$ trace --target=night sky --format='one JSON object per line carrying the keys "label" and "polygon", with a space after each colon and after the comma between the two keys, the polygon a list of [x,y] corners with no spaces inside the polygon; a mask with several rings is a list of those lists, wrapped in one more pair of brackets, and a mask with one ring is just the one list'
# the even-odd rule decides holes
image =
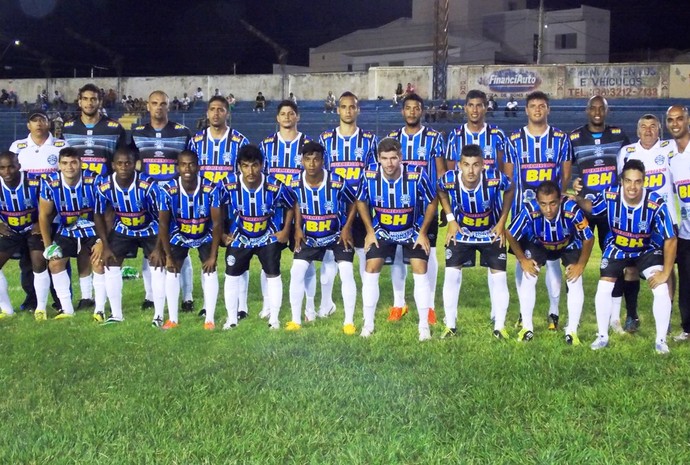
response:
{"label": "night sky", "polygon": [[[4,0],[0,16],[0,56],[0,77],[43,77],[47,68],[53,77],[72,76],[76,70],[78,76],[86,76],[95,64],[95,76],[114,76],[119,66],[124,76],[187,74],[232,74],[235,65],[238,74],[271,73],[271,64],[277,62],[274,50],[246,31],[238,21],[243,18],[288,50],[288,65],[308,65],[308,47],[314,47],[360,28],[377,27],[402,16],[411,16],[412,0],[294,0],[290,1],[226,0],[153,1],[149,0]],[[686,1],[658,0],[654,2],[635,0],[591,0],[588,4],[612,10],[612,62],[633,49],[689,48],[686,28],[690,21],[690,7],[677,8]],[[582,2],[566,0],[546,0],[547,9],[578,7]],[[15,38],[23,41],[20,47],[8,46]],[[538,6],[538,0],[527,0],[530,7]]]}

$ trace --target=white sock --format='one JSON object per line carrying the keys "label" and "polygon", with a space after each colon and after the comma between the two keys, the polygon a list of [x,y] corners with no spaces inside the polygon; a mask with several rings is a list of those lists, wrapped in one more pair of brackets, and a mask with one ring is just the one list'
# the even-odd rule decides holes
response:
{"label": "white sock", "polygon": [[80,287],[81,295],[81,299],[93,299],[93,293],[92,276],[91,275],[79,278]]}
{"label": "white sock", "polygon": [[532,276],[526,273],[522,274],[521,286],[518,291],[520,306],[520,310],[522,317],[522,324],[525,329],[533,331],[533,314],[536,298],[536,285],[538,280],[538,276]]}
{"label": "white sock", "polygon": [[224,285],[224,298],[227,315],[227,322],[232,325],[232,324],[237,325],[238,321],[238,291],[243,285],[243,280],[242,276],[232,276],[226,275]]}
{"label": "white sock", "polygon": [[492,306],[492,311],[495,317],[494,322],[494,329],[500,330],[504,328],[509,302],[509,292],[507,282],[507,273],[504,271],[494,273],[489,273],[489,279],[491,292]]}
{"label": "white sock", "polygon": [[164,268],[150,268],[151,274],[151,280],[153,296],[154,310],[154,319],[158,319],[163,320],[164,316],[165,303],[166,299],[166,272]]}
{"label": "white sock", "polygon": [[179,306],[180,284],[181,275],[179,274],[166,271],[165,290],[167,305],[168,306],[169,320],[175,323],[178,323]]}
{"label": "white sock", "polygon": [[193,301],[193,268],[191,258],[189,254],[184,261],[182,267],[180,271],[180,276],[181,288],[183,296],[183,301]]}
{"label": "white sock", "polygon": [[305,291],[305,276],[310,265],[309,261],[298,259],[294,259],[290,272],[290,278],[289,293],[291,309],[291,317],[292,321],[301,325],[302,304]]}
{"label": "white sock", "polygon": [[[515,277],[516,289],[520,289],[522,280],[523,275],[523,271],[520,262],[516,259],[515,266]],[[519,296],[519,291],[518,293],[518,298]]]}
{"label": "white sock", "polygon": [[549,314],[559,315],[559,304],[562,281],[562,274],[559,261],[557,260],[546,260],[546,273],[545,280],[550,303]]}
{"label": "white sock", "polygon": [[34,286],[36,294],[37,300],[37,309],[46,311],[47,302],[50,289],[50,275],[47,269],[40,273],[34,272]]}
{"label": "white sock", "polygon": [[429,282],[426,274],[414,274],[413,272],[414,286],[413,293],[418,312],[419,320],[418,325],[418,329],[429,328],[428,318],[430,305],[430,295]]}
{"label": "white sock", "polygon": [[315,311],[316,278],[316,271],[315,266],[313,262],[311,262],[307,270],[304,278],[306,295],[305,312],[308,313],[314,313]]}
{"label": "white sock", "polygon": [[379,299],[379,285],[378,287],[380,273],[369,273],[365,271],[362,286],[362,295],[363,311],[364,327],[373,330],[374,326],[375,314],[376,307]]}
{"label": "white sock", "polygon": [[402,246],[397,246],[394,261],[391,267],[391,278],[393,290],[393,307],[405,307],[405,292],[407,272],[407,267],[403,262]]}
{"label": "white sock", "polygon": [[492,276],[491,269],[487,267],[487,278],[489,294],[492,303],[491,308],[491,312],[490,316],[493,321],[495,321],[495,307],[494,303],[493,286],[493,281],[491,277]]}
{"label": "white sock", "polygon": [[612,298],[611,293],[615,283],[603,280],[599,280],[595,297],[595,305],[598,330],[598,335],[605,340],[608,341],[608,331],[612,308]]}
{"label": "white sock", "polygon": [[[109,268],[105,268],[104,274],[106,294],[110,303],[111,313],[111,317],[119,320],[123,320],[122,305],[122,297],[123,283],[121,267],[111,266]],[[149,269],[149,274],[149,279],[152,277]],[[96,285],[96,281],[94,278],[94,288]],[[145,259],[144,262],[148,262]]]}
{"label": "white sock", "polygon": [[344,311],[344,325],[350,324],[354,324],[354,317],[357,295],[357,290],[354,277],[354,268],[352,262],[342,261],[337,264],[341,282],[341,289]]}
{"label": "white sock", "polygon": [[366,253],[364,248],[355,248],[355,252],[358,258],[359,270],[359,272],[361,280],[363,280],[364,274],[366,270]]}
{"label": "white sock", "polygon": [[58,273],[51,273],[53,282],[53,286],[62,308],[63,313],[68,314],[74,314],[74,308],[71,300],[70,287],[70,280],[67,271],[64,270]]}
{"label": "white sock", "polygon": [[241,284],[238,290],[238,312],[241,311],[248,313],[248,298],[249,276],[249,272],[247,269],[241,276]]}
{"label": "white sock", "polygon": [[105,274],[99,274],[94,272],[93,275],[93,280],[92,280],[94,292],[94,300],[95,302],[94,313],[105,313],[106,295]]}
{"label": "white sock", "polygon": [[333,252],[329,250],[326,253],[322,262],[320,273],[321,295],[321,303],[320,310],[322,313],[330,311],[335,306],[332,296],[335,278],[338,270],[338,265],[336,264]]}
{"label": "white sock", "polygon": [[450,328],[455,328],[456,326],[457,311],[460,291],[462,283],[462,269],[446,267],[443,287],[444,317],[445,325]]}
{"label": "white sock", "polygon": [[664,283],[657,286],[656,288],[652,289],[653,297],[653,314],[655,319],[656,331],[656,343],[666,343],[666,336],[669,326],[671,314],[672,304],[669,294],[668,284]]}
{"label": "white sock", "polygon": [[3,313],[10,314],[14,313],[11,303],[8,291],[8,284],[4,273],[0,269],[0,309]]}
{"label": "white sock", "polygon": [[577,332],[584,302],[584,296],[582,276],[573,282],[567,281],[565,282],[568,287],[567,303],[568,311],[568,324],[566,329],[566,333],[572,332],[573,333]]}
{"label": "white sock", "polygon": [[430,291],[428,300],[430,308],[435,308],[435,302],[437,281],[438,269],[438,260],[436,254],[436,247],[431,247],[428,261],[427,266],[427,271],[426,275]]}
{"label": "white sock", "polygon": [[265,272],[262,270],[260,274],[260,282],[263,300],[262,307],[262,311],[266,311],[266,312],[270,311],[270,305],[268,296],[267,283],[267,278]]}
{"label": "white sock", "polygon": [[267,277],[267,287],[270,309],[270,313],[269,324],[275,325],[279,324],[279,313],[281,308],[282,302],[283,287],[281,277],[277,276],[271,278]]}
{"label": "white sock", "polygon": [[216,308],[219,289],[218,275],[216,271],[209,273],[202,273],[201,278],[202,288],[204,300],[204,308],[206,311],[205,322],[214,322]]}
{"label": "white sock", "polygon": [[622,304],[623,297],[621,296],[619,297],[612,297],[612,308],[610,320],[610,323],[613,323],[615,320],[620,322],[621,318]]}
{"label": "white sock", "polygon": [[142,268],[141,272],[145,291],[145,300],[153,301],[153,293],[151,281],[151,269],[148,260],[144,257],[142,261]]}

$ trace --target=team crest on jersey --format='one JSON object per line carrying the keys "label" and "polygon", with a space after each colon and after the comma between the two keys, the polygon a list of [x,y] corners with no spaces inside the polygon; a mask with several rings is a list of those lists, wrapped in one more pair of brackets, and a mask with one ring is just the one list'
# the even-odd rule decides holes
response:
{"label": "team crest on jersey", "polygon": [[[594,153],[595,157],[601,157],[604,153],[604,151],[602,147],[598,146],[596,146],[594,150]],[[600,160],[595,160],[598,161],[602,161]]]}
{"label": "team crest on jersey", "polygon": [[646,230],[648,226],[648,223],[645,221],[640,221],[638,224],[639,229],[644,230]]}
{"label": "team crest on jersey", "polygon": [[162,139],[157,139],[154,144],[154,148],[157,149],[162,149],[165,147],[164,143]]}
{"label": "team crest on jersey", "polygon": [[375,202],[380,204],[381,203],[383,202],[383,198],[381,196],[377,196],[375,199]]}
{"label": "team crest on jersey", "polygon": [[363,158],[364,153],[364,149],[361,147],[357,147],[354,152],[355,158],[357,161],[361,161]]}
{"label": "team crest on jersey", "polygon": [[532,257],[531,251],[530,250],[526,250],[525,249],[524,254],[527,259],[531,259]]}
{"label": "team crest on jersey", "polygon": [[87,137],[85,140],[85,144],[87,147],[91,147],[94,146],[94,139],[91,137]]}
{"label": "team crest on jersey", "polygon": [[207,215],[207,209],[205,205],[200,205],[198,208],[198,215],[202,217],[208,216]]}
{"label": "team crest on jersey", "polygon": [[50,165],[56,165],[58,161],[58,157],[56,155],[52,154],[48,157],[48,159],[47,160]]}
{"label": "team crest on jersey", "polygon": [[602,258],[600,266],[600,269],[604,269],[608,267],[609,261],[608,263],[608,259],[604,258]]}
{"label": "team crest on jersey", "polygon": [[452,256],[452,250],[450,248],[446,248],[445,256],[446,260],[450,260]]}
{"label": "team crest on jersey", "polygon": [[300,209],[303,211],[308,211],[308,204],[307,202],[303,202],[301,203],[300,204]]}
{"label": "team crest on jersey", "polygon": [[547,160],[553,160],[555,156],[555,152],[553,148],[548,148],[547,150],[546,148],[545,155]]}
{"label": "team crest on jersey", "polygon": [[236,261],[235,257],[232,255],[228,255],[226,261],[227,265],[231,267],[234,266],[234,265]]}
{"label": "team crest on jersey", "polygon": [[525,151],[524,150],[521,154],[521,158],[525,161],[527,161],[529,158],[529,152]]}
{"label": "team crest on jersey", "polygon": [[332,201],[327,201],[324,203],[324,207],[327,211],[328,212],[333,212],[334,208],[334,202]]}
{"label": "team crest on jersey", "polygon": [[301,163],[302,158],[302,154],[297,154],[296,156],[295,154],[294,161],[295,165],[300,165]]}
{"label": "team crest on jersey", "polygon": [[488,145],[483,148],[484,156],[486,158],[491,158],[493,155],[493,147],[492,147]]}
{"label": "team crest on jersey", "polygon": [[663,165],[665,161],[666,157],[663,155],[660,154],[656,156],[654,160],[657,165]]}
{"label": "team crest on jersey", "polygon": [[261,210],[264,215],[268,213],[268,207],[266,203],[262,203],[261,208]]}
{"label": "team crest on jersey", "polygon": [[417,151],[417,156],[422,160],[426,158],[427,152],[426,148],[424,147],[419,147]]}
{"label": "team crest on jersey", "polygon": [[484,200],[482,203],[482,207],[484,210],[488,210],[490,208],[491,204],[490,200]]}
{"label": "team crest on jersey", "polygon": [[228,152],[226,152],[223,156],[223,162],[227,164],[229,164],[231,160],[231,154]]}
{"label": "team crest on jersey", "polygon": [[535,192],[531,189],[526,189],[523,194],[523,202],[526,203],[530,202],[536,198]]}

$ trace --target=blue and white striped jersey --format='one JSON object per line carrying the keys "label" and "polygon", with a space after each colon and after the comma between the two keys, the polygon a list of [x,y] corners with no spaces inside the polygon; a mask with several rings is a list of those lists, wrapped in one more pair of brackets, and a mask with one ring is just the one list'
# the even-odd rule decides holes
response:
{"label": "blue and white striped jersey", "polygon": [[485,123],[482,131],[475,133],[471,132],[466,124],[452,130],[448,136],[446,154],[446,159],[450,161],[459,162],[462,148],[467,145],[474,144],[482,148],[485,167],[492,167],[498,170],[499,164],[499,157],[504,156],[505,152],[506,138],[505,133],[495,125]]}
{"label": "blue and white striped jersey", "polygon": [[175,178],[160,188],[159,211],[170,211],[170,228],[171,244],[189,248],[196,248],[212,240],[212,230],[211,207],[219,207],[211,202],[215,197],[214,192],[216,188],[210,181],[199,176],[196,189],[192,192],[186,192],[182,186],[179,178]]}
{"label": "blue and white striped jersey", "polygon": [[349,184],[356,187],[359,183],[362,175],[367,166],[377,162],[377,152],[378,138],[372,133],[359,128],[352,136],[344,136],[339,133],[339,127],[320,134],[319,143],[325,148],[324,159],[324,165],[326,169],[337,174]]}
{"label": "blue and white striped jersey", "polygon": [[199,158],[199,166],[202,176],[210,180],[213,184],[217,183],[229,173],[237,170],[236,160],[239,149],[243,146],[249,144],[249,140],[242,134],[234,129],[228,128],[223,136],[219,139],[215,139],[211,136],[210,132],[207,128],[197,133],[190,141],[189,149],[195,152]]}
{"label": "blue and white striped jersey", "polygon": [[45,200],[53,203],[57,216],[58,227],[57,234],[68,237],[77,238],[93,237],[97,235],[94,226],[94,212],[97,207],[96,196],[97,185],[96,187],[97,174],[83,169],[79,182],[74,186],[65,185],[61,172],[51,173],[41,180],[40,197]]}
{"label": "blue and white striped jersey", "polygon": [[264,157],[264,172],[274,176],[280,181],[289,186],[294,178],[298,177],[302,169],[301,160],[302,156],[301,151],[303,145],[312,139],[299,132],[293,141],[286,141],[281,137],[280,133],[276,133],[262,140],[260,145],[260,149]]}
{"label": "blue and white striped jersey", "polygon": [[395,138],[400,142],[402,151],[402,159],[403,163],[409,166],[422,168],[432,184],[431,189],[435,196],[436,182],[438,178],[436,163],[436,158],[445,158],[445,148],[443,138],[441,133],[423,125],[418,132],[412,135],[407,135],[403,128],[390,132],[387,137]]}
{"label": "blue and white striped jersey", "polygon": [[0,176],[0,221],[4,222],[13,232],[20,234],[26,233],[31,230],[34,224],[38,222],[38,198],[40,186],[40,179],[31,177],[26,173],[20,171],[20,179],[19,183],[16,187],[12,188],[7,185],[4,180]]}
{"label": "blue and white striped jersey", "polygon": [[114,229],[117,233],[133,237],[147,237],[157,235],[159,230],[158,223],[158,206],[159,188],[156,182],[140,173],[136,173],[130,186],[124,189],[119,186],[113,175],[98,178],[97,199],[99,206],[97,211],[104,211],[110,206],[114,212]]}

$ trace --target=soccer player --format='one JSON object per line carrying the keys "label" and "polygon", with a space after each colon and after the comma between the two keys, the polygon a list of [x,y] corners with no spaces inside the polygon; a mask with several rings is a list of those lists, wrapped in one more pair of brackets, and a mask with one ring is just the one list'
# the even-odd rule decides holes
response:
{"label": "soccer player", "polygon": [[[75,148],[67,147],[60,150],[58,162],[59,171],[48,175],[41,182],[39,206],[39,224],[45,250],[43,254],[48,263],[55,290],[63,311],[54,318],[60,319],[73,317],[74,309],[71,301],[70,282],[66,267],[70,257],[76,257],[80,281],[91,275],[91,255],[93,249],[102,247],[94,226],[94,210],[96,206],[96,174],[87,170],[83,170],[80,154]],[[93,282],[95,301],[93,319],[100,322],[104,320],[105,300],[105,284],[101,276],[97,275]],[[57,232],[53,235],[51,223],[56,214],[59,222]]]}
{"label": "soccer player", "polygon": [[[608,113],[608,102],[603,96],[594,96],[589,99],[585,112],[589,121],[569,134],[572,154],[572,162],[576,165],[579,176],[573,183],[574,190],[589,200],[593,200],[597,193],[612,185],[617,184],[617,175],[618,171],[617,160],[620,149],[630,143],[628,138],[621,128],[605,124]],[[612,314],[611,328],[618,333],[624,332],[620,321],[620,305],[623,294],[628,295],[633,292],[635,301],[639,287],[639,281],[632,282],[618,279],[614,288],[614,310]],[[609,232],[607,218],[600,216],[586,216],[592,231],[596,231],[600,250],[604,250],[606,238]],[[638,289],[630,288],[629,283],[636,283]],[[627,303],[632,297],[626,297]]]}
{"label": "soccer player", "polygon": [[467,144],[461,148],[458,169],[449,170],[439,179],[437,194],[443,210],[447,212],[448,229],[446,239],[446,262],[443,295],[446,328],[441,338],[456,336],[456,319],[463,267],[474,267],[477,251],[481,254],[480,264],[489,269],[488,279],[491,304],[491,313],[494,318],[494,337],[507,340],[508,334],[505,328],[505,321],[509,300],[506,270],[507,261],[504,230],[512,202],[513,188],[510,179],[504,174],[492,168],[485,169],[484,150],[477,144]]}
{"label": "soccer player", "polygon": [[365,245],[367,252],[366,270],[362,283],[362,296],[364,319],[361,337],[369,337],[373,333],[375,312],[379,296],[379,276],[383,265],[393,263],[397,247],[401,245],[404,264],[411,264],[414,280],[414,295],[419,317],[418,328],[420,341],[430,340],[429,315],[431,291],[427,275],[427,264],[431,247],[427,232],[433,222],[437,220],[437,207],[434,201],[435,195],[428,176],[423,170],[402,163],[402,149],[399,141],[392,138],[384,138],[377,148],[379,164],[370,165],[365,172],[357,198],[357,208],[367,230]]}
{"label": "soccer player", "polygon": [[202,287],[206,312],[205,330],[215,330],[214,318],[219,286],[216,268],[217,253],[222,231],[219,208],[212,203],[217,188],[209,181],[199,175],[198,155],[189,150],[184,150],[177,155],[177,176],[161,187],[159,203],[159,232],[157,248],[163,248],[165,263],[155,253],[151,263],[154,268],[166,266],[165,290],[169,319],[163,324],[163,314],[155,313],[152,325],[168,329],[176,328],[179,323],[178,317],[180,288],[180,273],[191,248],[197,248],[202,266]]}
{"label": "soccer player", "polygon": [[[401,111],[405,124],[401,129],[391,132],[388,136],[399,141],[402,148],[402,162],[408,166],[419,167],[424,171],[431,184],[430,188],[434,197],[439,173],[445,172],[444,153],[445,149],[442,134],[421,124],[421,120],[424,110],[424,100],[416,94],[410,93],[404,97]],[[391,273],[391,278],[393,286],[394,302],[389,313],[389,321],[397,321],[408,311],[405,302],[405,291],[406,269],[402,259],[402,249],[398,248]],[[436,244],[438,233],[438,220],[429,225],[428,237],[431,247],[428,259],[427,273],[430,289],[430,301],[429,322],[435,325],[436,317],[434,308],[435,302],[435,293],[438,268],[438,263],[436,255]],[[437,201],[434,201],[434,207],[437,207]]]}
{"label": "soccer player", "polygon": [[[167,94],[159,89],[148,95],[147,108],[151,120],[146,124],[137,126],[132,129],[132,146],[137,152],[141,171],[145,174],[161,184],[167,183],[176,176],[176,162],[179,153],[188,147],[191,137],[191,132],[186,126],[170,121],[168,117],[169,107],[169,98]],[[191,260],[188,256],[184,262],[181,272],[182,291],[183,297],[182,310],[187,312],[193,311],[193,272]],[[147,309],[154,306],[150,274],[147,261],[143,260],[142,273],[145,289],[145,298],[141,309]]]}
{"label": "soccer player", "polygon": [[27,250],[33,270],[36,300],[34,318],[38,321],[46,320],[46,309],[50,280],[43,254],[44,249],[38,225],[38,203],[39,179],[30,177],[27,173],[20,171],[20,165],[16,154],[11,151],[2,151],[0,155],[0,221],[5,227],[0,230],[0,319],[14,316],[14,311],[9,297],[7,281],[2,271],[5,264],[17,250]]}
{"label": "soccer player", "polygon": [[[101,253],[93,257],[95,274],[105,274],[105,287],[112,313],[105,323],[116,323],[123,320],[122,303],[122,292],[123,284],[121,267],[125,256],[136,256],[138,247],[142,249],[146,260],[150,259],[155,250],[159,231],[158,222],[158,185],[150,178],[135,171],[136,158],[130,147],[120,147],[115,153],[112,163],[113,174],[99,178],[97,191],[98,206],[95,217],[95,226],[103,244]],[[161,267],[151,270],[154,302],[158,316],[163,314],[165,302],[165,270]],[[106,209],[113,209],[114,215],[112,224],[107,225]]]}
{"label": "soccer player", "polygon": [[[523,205],[536,199],[535,190],[540,183],[547,180],[556,182],[562,190],[569,185],[571,170],[571,158],[569,139],[566,133],[548,124],[548,118],[550,110],[548,96],[539,90],[527,95],[525,110],[527,117],[527,124],[510,135],[507,149],[506,172],[512,172],[516,188],[511,215],[512,219],[517,217]],[[558,329],[559,307],[559,300],[561,288],[561,270],[557,260],[546,260],[546,285],[549,296],[550,306],[547,316],[550,330]],[[515,279],[517,288],[521,288],[522,270],[519,261],[516,265]],[[523,250],[526,244],[522,244]]]}
{"label": "soccer player", "polygon": [[[69,145],[78,151],[82,162],[82,169],[87,170],[96,175],[107,175],[110,171],[110,163],[116,148],[126,144],[126,134],[124,128],[116,121],[102,116],[100,110],[102,103],[102,97],[99,89],[95,84],[89,83],[80,88],[78,94],[78,103],[81,113],[79,117],[67,122],[63,126],[63,136]],[[81,298],[76,309],[88,308],[94,305],[92,294],[93,287],[91,272],[86,277],[80,277]]]}
{"label": "soccer player", "polygon": [[[659,194],[667,205],[669,215],[674,226],[678,224],[673,183],[670,172],[669,161],[670,156],[673,152],[673,141],[660,140],[661,124],[658,118],[652,114],[645,114],[638,121],[637,130],[638,142],[622,147],[618,157],[618,166],[619,172],[627,160],[636,159],[642,161],[645,167],[645,188]],[[626,331],[635,332],[639,327],[639,317],[637,311],[637,296],[639,292],[639,271],[633,267],[626,267],[624,271],[626,284],[625,282],[626,309],[627,313],[625,327]],[[668,285],[672,300],[673,298],[675,276],[672,272]]]}
{"label": "soccer player", "polygon": [[224,286],[225,304],[228,316],[223,329],[232,329],[238,324],[238,296],[240,287],[244,285],[241,277],[249,268],[251,257],[257,256],[266,275],[265,296],[268,306],[270,329],[280,329],[279,313],[282,302],[283,287],[280,274],[280,256],[289,239],[290,227],[292,223],[294,200],[289,188],[273,175],[263,172],[264,163],[262,151],[252,144],[243,147],[239,150],[237,160],[239,172],[229,173],[219,186],[213,204],[225,210],[228,218],[235,218],[229,224],[229,228],[222,237],[226,247],[226,277]]}
{"label": "soccer player", "polygon": [[[536,285],[540,269],[549,261],[561,261],[565,269],[567,281],[568,324],[565,329],[565,343],[573,345],[580,345],[577,333],[584,300],[582,274],[590,257],[594,242],[594,237],[584,214],[575,202],[561,195],[560,187],[553,181],[544,181],[536,188],[536,199],[524,205],[517,217],[513,218],[511,225],[506,235],[512,249],[523,270],[521,285],[518,289],[523,326],[518,336],[518,340],[529,341],[533,338],[533,325],[532,318],[536,297]],[[520,242],[523,237],[527,239],[524,250]]]}
{"label": "soccer player", "polygon": [[678,295],[678,303],[681,319],[681,331],[673,340],[680,342],[690,339],[690,290],[687,285],[690,281],[690,132],[688,127],[690,123],[687,107],[677,104],[670,107],[666,113],[666,125],[674,141],[675,146],[669,158],[669,166],[675,190],[680,207],[680,218],[676,259],[678,266],[678,282],[684,284],[679,286]]}
{"label": "soccer player", "polygon": [[672,273],[676,252],[677,240],[667,205],[659,194],[644,187],[645,181],[645,165],[641,160],[633,159],[625,163],[620,174],[619,185],[611,186],[598,194],[593,201],[577,196],[577,203],[586,212],[595,215],[606,214],[611,232],[601,259],[600,274],[595,300],[598,329],[598,336],[590,346],[594,351],[608,346],[609,338],[608,331],[613,302],[611,294],[616,280],[624,267],[635,266],[647,280],[653,294],[653,313],[656,324],[656,352],[666,355],[669,351],[666,341],[672,306],[667,283]]}
{"label": "soccer player", "polygon": [[[215,184],[221,181],[228,173],[236,171],[236,160],[239,149],[249,143],[248,139],[238,131],[229,127],[227,123],[229,108],[228,100],[221,96],[214,96],[209,99],[206,116],[209,122],[209,126],[196,134],[190,142],[189,148],[199,156],[200,171],[203,176]],[[240,319],[248,316],[247,294],[249,275],[248,270],[243,277],[245,285],[240,289],[240,307],[238,313]],[[205,309],[201,309],[200,316],[205,315]]]}
{"label": "soccer player", "polygon": [[[341,94],[338,103],[339,126],[320,135],[319,142],[325,149],[324,161],[326,169],[339,175],[350,186],[356,191],[359,185],[364,170],[371,164],[376,162],[376,148],[378,141],[377,137],[371,132],[357,127],[357,121],[360,110],[358,98],[352,93],[348,91]],[[366,260],[364,248],[364,240],[366,233],[361,219],[356,214],[352,227],[352,233],[355,250],[359,258],[360,276],[364,273]],[[324,306],[323,288],[322,290],[322,307],[319,314],[324,315],[332,309],[332,298],[329,307],[327,301]]]}
{"label": "soccer player", "polygon": [[[332,293],[336,272],[340,271],[345,318],[342,331],[348,335],[355,335],[354,315],[356,298],[356,289],[352,264],[354,255],[351,233],[351,224],[354,219],[354,204],[356,200],[354,188],[338,175],[324,169],[324,146],[314,142],[308,142],[303,147],[302,162],[303,170],[300,176],[292,182],[291,188],[295,196],[295,248],[290,283],[290,300],[292,312],[292,319],[286,326],[286,330],[299,330],[301,326],[301,315],[302,301],[305,291],[304,277],[312,261],[322,261],[321,283],[323,288],[328,286],[325,292]],[[329,250],[333,255],[334,260],[327,261],[323,258]]]}

